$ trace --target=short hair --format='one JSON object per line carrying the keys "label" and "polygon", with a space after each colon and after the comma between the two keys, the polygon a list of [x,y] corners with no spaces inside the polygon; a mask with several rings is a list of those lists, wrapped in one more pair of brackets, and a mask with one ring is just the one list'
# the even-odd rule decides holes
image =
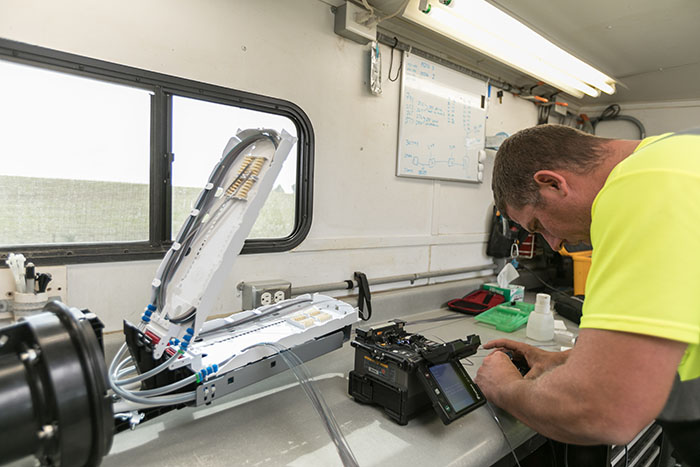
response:
{"label": "short hair", "polygon": [[496,208],[505,215],[507,206],[519,209],[527,205],[538,205],[541,201],[538,186],[534,180],[534,174],[540,170],[566,169],[578,173],[584,173],[594,168],[602,162],[603,146],[608,139],[595,136],[568,126],[551,124],[546,124],[524,129],[512,135],[503,142],[498,150],[495,158],[492,181],[492,187]]}

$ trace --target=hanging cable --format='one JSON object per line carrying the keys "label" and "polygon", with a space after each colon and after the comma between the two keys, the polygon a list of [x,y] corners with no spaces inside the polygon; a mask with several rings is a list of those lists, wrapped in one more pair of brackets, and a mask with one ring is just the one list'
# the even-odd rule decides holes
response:
{"label": "hanging cable", "polygon": [[521,466],[518,459],[514,449],[509,440],[504,429],[494,411],[492,407],[490,402],[487,402],[486,405],[490,412],[493,418],[496,422],[503,435],[509,449],[514,458],[516,463],[518,467],[522,467]]}
{"label": "hanging cable", "polygon": [[644,126],[641,121],[634,117],[625,115],[620,115],[621,108],[619,104],[611,104],[603,110],[599,117],[590,119],[593,130],[593,134],[595,134],[595,130],[598,123],[602,121],[621,120],[628,121],[637,126],[640,134],[640,139],[646,138],[646,131]]}
{"label": "hanging cable", "polygon": [[550,116],[551,112],[552,105],[539,105],[538,108],[538,125],[547,124]]}
{"label": "hanging cable", "polygon": [[269,347],[277,351],[277,353],[285,362],[297,379],[309,399],[321,418],[325,428],[335,445],[343,465],[347,467],[357,467],[358,463],[347,442],[336,420],[322,395],[318,390],[309,373],[308,370],[299,357],[289,349],[276,343],[266,343],[262,342],[248,347],[243,352],[251,348],[258,347]]}
{"label": "hanging cable", "polygon": [[[361,272],[355,272],[354,277],[358,285],[358,305],[359,315],[362,320],[366,321],[370,319],[372,315],[371,293],[367,278],[365,274]],[[366,313],[363,311],[366,304],[367,309]]]}
{"label": "hanging cable", "polygon": [[394,52],[399,42],[397,37],[394,37],[394,43],[391,48],[390,63],[389,69],[388,76],[389,81],[394,82],[398,79],[401,73],[402,68],[403,64],[403,55],[402,51],[398,51],[401,54],[399,67],[394,78],[391,77],[392,73],[394,56]]}

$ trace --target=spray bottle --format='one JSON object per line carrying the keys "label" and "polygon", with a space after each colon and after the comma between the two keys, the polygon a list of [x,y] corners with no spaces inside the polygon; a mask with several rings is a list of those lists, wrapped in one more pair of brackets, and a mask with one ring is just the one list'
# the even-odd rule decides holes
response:
{"label": "spray bottle", "polygon": [[536,301],[534,311],[530,313],[527,324],[526,334],[528,338],[539,341],[548,341],[553,339],[554,335],[554,319],[550,307],[550,295],[541,293],[536,295]]}

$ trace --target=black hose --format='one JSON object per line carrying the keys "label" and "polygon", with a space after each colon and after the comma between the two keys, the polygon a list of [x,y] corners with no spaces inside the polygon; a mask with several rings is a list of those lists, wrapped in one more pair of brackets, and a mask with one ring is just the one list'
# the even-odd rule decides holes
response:
{"label": "black hose", "polygon": [[636,125],[640,133],[640,139],[646,138],[646,131],[644,126],[641,121],[634,117],[626,115],[620,115],[620,108],[619,104],[612,104],[604,109],[600,116],[596,118],[592,118],[590,121],[593,128],[593,134],[595,134],[596,127],[599,122],[604,121],[621,120],[628,121]]}

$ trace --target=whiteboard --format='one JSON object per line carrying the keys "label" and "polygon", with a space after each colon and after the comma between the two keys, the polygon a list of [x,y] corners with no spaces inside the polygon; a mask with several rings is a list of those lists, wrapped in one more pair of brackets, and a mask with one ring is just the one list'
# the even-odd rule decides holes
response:
{"label": "whiteboard", "polygon": [[402,76],[397,167],[397,176],[414,177],[472,182],[481,182],[483,178],[483,159],[485,155],[485,134],[487,83],[415,55],[404,52]]}

